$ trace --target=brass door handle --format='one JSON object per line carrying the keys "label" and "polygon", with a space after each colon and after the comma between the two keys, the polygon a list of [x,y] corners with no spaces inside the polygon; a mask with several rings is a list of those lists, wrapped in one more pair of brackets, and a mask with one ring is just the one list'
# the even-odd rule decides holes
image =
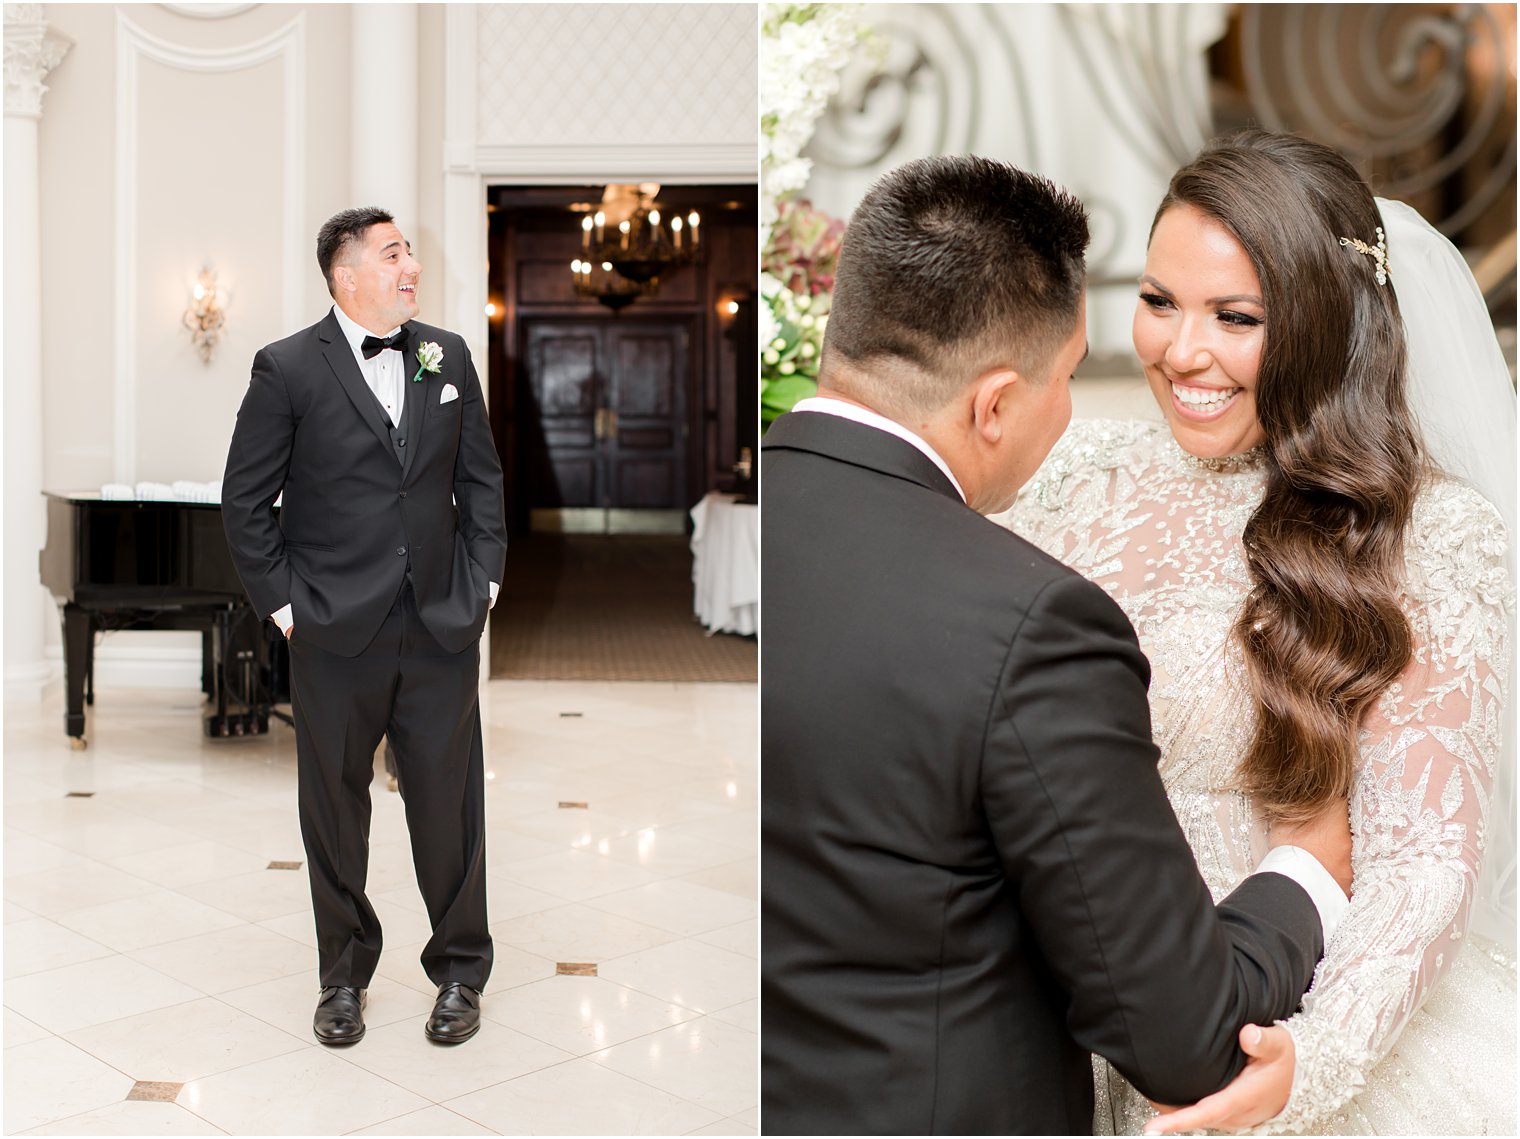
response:
{"label": "brass door handle", "polygon": [[618,415],[615,410],[606,408],[598,408],[595,413],[594,422],[594,436],[598,441],[616,436],[618,428]]}

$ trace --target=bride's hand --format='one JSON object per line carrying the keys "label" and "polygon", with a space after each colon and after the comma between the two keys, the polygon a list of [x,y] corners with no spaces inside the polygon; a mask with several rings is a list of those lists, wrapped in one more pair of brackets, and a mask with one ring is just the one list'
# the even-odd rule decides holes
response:
{"label": "bride's hand", "polygon": [[1239,1130],[1257,1125],[1278,1115],[1286,1105],[1291,1090],[1295,1061],[1292,1035],[1284,1028],[1247,1025],[1240,1032],[1240,1046],[1249,1058],[1246,1066],[1232,1082],[1220,1091],[1188,1107],[1174,1108],[1152,1103],[1162,1114],[1149,1122],[1143,1131],[1148,1135],[1165,1134],[1205,1129]]}

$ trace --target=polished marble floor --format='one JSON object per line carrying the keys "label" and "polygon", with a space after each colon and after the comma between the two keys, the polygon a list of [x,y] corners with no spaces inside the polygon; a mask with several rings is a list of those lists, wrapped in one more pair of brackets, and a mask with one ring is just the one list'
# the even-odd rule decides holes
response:
{"label": "polished marble floor", "polygon": [[7,1134],[754,1134],[757,1121],[757,705],[755,685],[491,681],[485,697],[489,895],[496,959],[478,1037],[454,1048],[430,1045],[421,1030],[434,993],[416,958],[430,931],[411,868],[402,805],[379,773],[374,784],[370,896],[384,924],[386,948],[368,999],[366,1038],[342,1051],[319,1046],[309,1028],[318,988],[306,871],[270,867],[304,859],[296,817],[294,735],[282,724],[262,738],[206,741],[195,695],[149,689],[98,693],[86,752],[67,748],[57,691],[38,705],[6,705],[4,730],[4,1127]]}

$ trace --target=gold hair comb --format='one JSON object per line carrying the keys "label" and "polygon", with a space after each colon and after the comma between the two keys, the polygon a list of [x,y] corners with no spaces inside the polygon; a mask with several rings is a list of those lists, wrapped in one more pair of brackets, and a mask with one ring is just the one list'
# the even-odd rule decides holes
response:
{"label": "gold hair comb", "polygon": [[1339,239],[1340,245],[1352,248],[1358,252],[1371,257],[1376,265],[1375,278],[1379,285],[1386,285],[1390,268],[1387,256],[1387,247],[1383,229],[1379,226],[1376,230],[1377,240],[1375,247],[1367,244],[1359,239],[1343,237]]}

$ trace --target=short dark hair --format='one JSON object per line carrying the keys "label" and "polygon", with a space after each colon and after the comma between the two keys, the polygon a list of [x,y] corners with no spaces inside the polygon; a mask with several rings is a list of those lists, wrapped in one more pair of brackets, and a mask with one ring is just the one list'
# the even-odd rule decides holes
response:
{"label": "short dark hair", "polygon": [[319,230],[316,250],[318,263],[327,285],[330,295],[335,295],[332,267],[346,251],[349,246],[362,240],[366,231],[374,225],[394,222],[394,216],[379,207],[356,207],[341,211],[327,220]]}
{"label": "short dark hair", "polygon": [[[855,376],[839,384],[830,367],[840,359],[861,367],[872,405],[890,411],[928,413],[943,406],[986,369],[1007,364],[1040,381],[1059,347],[1071,336],[1085,282],[1085,252],[1090,239],[1086,211],[1078,200],[1048,180],[1001,161],[975,156],[938,156],[911,161],[875,181],[852,215],[843,238],[821,364],[825,385],[838,389],[859,386]],[[876,363],[886,375],[872,383],[869,365]]]}

